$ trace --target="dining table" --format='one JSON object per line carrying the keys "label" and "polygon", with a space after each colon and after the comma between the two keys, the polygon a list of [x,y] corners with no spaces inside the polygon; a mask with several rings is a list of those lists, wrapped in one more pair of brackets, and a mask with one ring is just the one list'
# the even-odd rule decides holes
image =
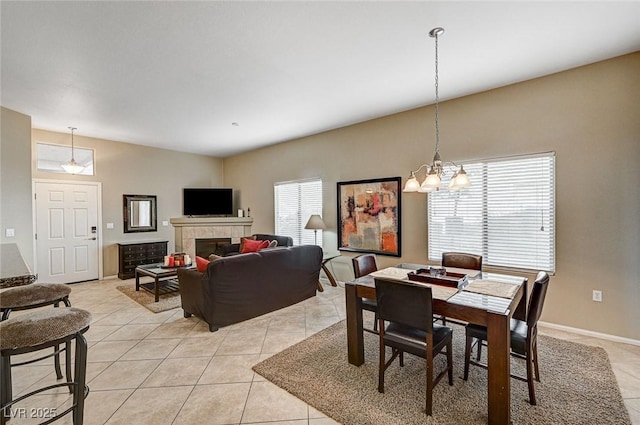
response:
{"label": "dining table", "polygon": [[[461,321],[486,326],[488,335],[488,366],[487,403],[488,423],[492,425],[508,425],[511,419],[510,398],[510,323],[511,317],[524,320],[526,316],[528,279],[524,277],[490,272],[452,268],[446,268],[447,273],[451,272],[465,275],[464,282],[458,287],[445,286],[436,284],[412,281],[413,284],[431,286],[433,295],[433,313]],[[362,299],[376,299],[375,277],[394,280],[409,281],[408,273],[414,274],[421,269],[430,270],[428,265],[403,263],[393,267],[385,268],[345,283],[348,363],[359,366],[365,362],[364,347]]]}

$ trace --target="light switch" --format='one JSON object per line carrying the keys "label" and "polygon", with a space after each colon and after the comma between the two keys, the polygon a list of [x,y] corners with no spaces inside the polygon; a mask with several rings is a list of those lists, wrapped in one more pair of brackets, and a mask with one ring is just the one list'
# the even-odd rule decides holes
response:
{"label": "light switch", "polygon": [[5,231],[5,236],[8,237],[14,237],[15,235],[15,229],[13,228],[7,228]]}
{"label": "light switch", "polygon": [[114,223],[106,223],[106,228],[109,229],[114,229]]}

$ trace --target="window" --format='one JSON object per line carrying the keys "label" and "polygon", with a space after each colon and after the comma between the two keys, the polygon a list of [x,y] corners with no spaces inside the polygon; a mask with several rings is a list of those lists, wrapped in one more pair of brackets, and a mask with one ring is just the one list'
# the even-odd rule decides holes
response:
{"label": "window", "polygon": [[[555,272],[555,153],[548,153],[540,155],[492,160],[464,165],[472,184],[470,188],[457,192],[444,190],[428,193],[428,258],[439,262],[443,251],[460,251],[483,255],[483,264],[488,265]],[[450,175],[442,178],[442,187],[447,187]]]}
{"label": "window", "polygon": [[[39,141],[36,145],[37,171],[53,173],[66,173],[62,166],[70,161],[72,154],[72,150],[70,146],[65,146],[41,143]],[[75,161],[80,165],[86,167],[78,174],[83,175],[94,175],[94,150],[90,149],[74,147],[73,154]]]}
{"label": "window", "polygon": [[[322,215],[322,181],[318,179],[278,183],[274,185],[275,227],[275,234],[293,237],[294,245],[315,244],[315,234],[313,230],[303,229],[312,213]],[[322,246],[322,230],[317,230],[317,245]]]}

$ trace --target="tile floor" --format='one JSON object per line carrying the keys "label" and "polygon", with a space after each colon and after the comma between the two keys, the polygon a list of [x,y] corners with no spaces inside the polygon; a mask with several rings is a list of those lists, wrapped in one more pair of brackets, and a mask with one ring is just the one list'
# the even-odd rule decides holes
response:
{"label": "tile floor", "polygon": [[[344,289],[325,286],[325,291],[299,304],[210,333],[205,323],[194,317],[185,320],[180,309],[154,314],[122,294],[115,287],[124,283],[116,279],[75,284],[70,298],[73,306],[89,310],[93,316],[92,325],[86,335],[89,345],[87,374],[90,393],[86,401],[85,424],[145,424],[162,425],[213,424],[328,425],[336,422],[254,373],[250,368],[258,362],[344,318]],[[601,346],[607,350],[633,423],[640,425],[640,347],[621,344],[543,328],[540,333],[582,343]],[[52,359],[13,369],[15,394],[21,394],[55,381]],[[24,413],[27,418],[14,417],[10,423],[16,425],[37,423],[41,421],[30,417],[34,406],[63,410],[70,402],[68,394],[62,389],[46,395],[33,397],[19,404],[14,411]],[[72,424],[69,415],[56,423]]]}

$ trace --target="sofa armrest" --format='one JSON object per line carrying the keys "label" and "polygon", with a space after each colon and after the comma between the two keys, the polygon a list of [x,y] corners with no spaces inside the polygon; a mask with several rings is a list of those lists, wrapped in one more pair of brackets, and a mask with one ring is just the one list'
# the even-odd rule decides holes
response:
{"label": "sofa armrest", "polygon": [[208,274],[199,272],[194,269],[188,269],[185,268],[176,270],[179,284],[179,290],[181,298],[181,305],[184,311],[184,316],[189,317],[193,314],[203,319],[206,314],[207,297],[205,294],[208,283]]}

